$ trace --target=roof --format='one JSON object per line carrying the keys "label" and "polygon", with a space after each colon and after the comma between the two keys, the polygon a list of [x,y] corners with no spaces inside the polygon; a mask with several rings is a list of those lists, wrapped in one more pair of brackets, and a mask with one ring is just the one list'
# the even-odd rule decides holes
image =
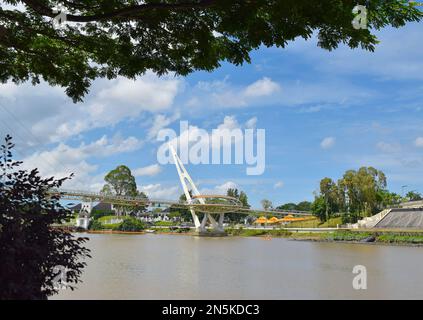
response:
{"label": "roof", "polygon": [[112,205],[109,203],[99,202],[101,203],[98,203],[95,207],[94,205],[93,210],[99,210],[108,211],[112,211]]}
{"label": "roof", "polygon": [[69,209],[73,211],[77,211],[81,210],[81,206],[82,208],[81,204],[76,204],[78,205],[73,205],[72,207],[68,207]]}

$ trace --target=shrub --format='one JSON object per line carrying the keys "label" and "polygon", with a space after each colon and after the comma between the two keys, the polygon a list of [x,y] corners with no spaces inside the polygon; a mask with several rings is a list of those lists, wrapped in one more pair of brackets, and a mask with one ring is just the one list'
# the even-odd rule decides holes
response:
{"label": "shrub", "polygon": [[59,188],[68,178],[57,180],[53,178],[41,178],[37,169],[31,171],[17,170],[21,163],[13,161],[11,150],[14,146],[9,135],[4,144],[0,146],[0,209],[0,300],[13,299],[44,299],[58,292],[57,276],[61,274],[57,267],[62,267],[67,271],[61,284],[72,290],[79,281],[82,271],[87,263],[80,258],[89,257],[89,250],[83,246],[87,239],[76,237],[62,228],[53,228],[52,225],[58,225],[70,221],[73,217],[72,212],[61,205],[57,195],[51,196],[46,190]]}
{"label": "shrub", "polygon": [[134,218],[129,218],[127,219],[126,219],[118,226],[114,228],[114,230],[123,231],[131,231],[135,232],[137,231],[141,231],[145,229],[145,224],[139,220],[138,220]]}
{"label": "shrub", "polygon": [[102,230],[103,228],[103,227],[100,221],[96,220],[92,220],[89,225],[89,229],[92,230]]}

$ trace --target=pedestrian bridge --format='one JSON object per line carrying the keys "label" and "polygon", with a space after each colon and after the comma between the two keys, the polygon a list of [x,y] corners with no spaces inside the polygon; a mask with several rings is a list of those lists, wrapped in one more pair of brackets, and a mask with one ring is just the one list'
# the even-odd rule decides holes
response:
{"label": "pedestrian bridge", "polygon": [[[53,189],[49,191],[50,195],[61,199],[82,201],[79,217],[77,220],[77,227],[88,228],[90,217],[94,202],[102,202],[112,204],[118,206],[126,206],[130,207],[163,205],[178,208],[188,209],[191,214],[195,228],[199,235],[208,235],[212,234],[221,235],[225,234],[223,226],[224,216],[227,213],[240,213],[248,215],[273,216],[295,215],[306,216],[311,216],[310,212],[291,210],[268,210],[254,209],[244,206],[238,199],[223,195],[205,195],[200,193],[172,146],[170,148],[184,193],[186,197],[187,201],[176,201],[161,199],[150,199],[146,197],[132,197],[79,190],[57,189]],[[198,213],[204,213],[200,222]],[[212,232],[206,230],[211,228]],[[207,229],[207,224],[211,227]]]}

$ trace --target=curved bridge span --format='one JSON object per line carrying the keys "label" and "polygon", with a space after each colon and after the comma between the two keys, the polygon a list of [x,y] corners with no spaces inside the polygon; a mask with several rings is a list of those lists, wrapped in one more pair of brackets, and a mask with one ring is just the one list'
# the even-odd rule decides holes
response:
{"label": "curved bridge span", "polygon": [[[146,197],[135,197],[114,195],[80,190],[58,189],[53,189],[49,191],[49,195],[68,200],[76,200],[82,202],[80,213],[76,223],[78,227],[88,228],[89,221],[94,202],[101,202],[119,206],[126,206],[130,207],[145,206],[163,205],[175,208],[182,208],[190,211],[196,230],[200,235],[210,235],[210,232],[205,228],[209,224],[214,234],[219,235],[224,235],[223,221],[225,213],[240,213],[248,215],[280,216],[289,215],[311,216],[310,212],[291,210],[269,210],[253,209],[242,205],[238,199],[222,195],[204,195],[200,193],[182,163],[172,146],[169,147],[171,151],[185,196],[187,200],[185,202],[162,199],[150,199]],[[199,220],[198,212],[203,213],[202,221]]]}

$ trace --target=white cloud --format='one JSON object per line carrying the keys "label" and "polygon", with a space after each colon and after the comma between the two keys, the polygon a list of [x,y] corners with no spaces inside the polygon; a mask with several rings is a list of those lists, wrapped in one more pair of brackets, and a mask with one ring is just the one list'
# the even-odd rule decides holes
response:
{"label": "white cloud", "polygon": [[208,101],[209,106],[210,105],[227,108],[234,107],[245,107],[260,103],[261,104],[267,104],[266,99],[272,100],[274,94],[280,91],[280,85],[267,77],[264,77],[248,85],[242,86],[235,86],[228,82],[228,77],[225,77],[225,79],[220,81],[212,81],[208,82],[204,81],[200,81],[195,87],[192,92],[192,96],[187,103],[190,107],[204,107],[204,101]]}
{"label": "white cloud", "polygon": [[221,195],[225,195],[227,194],[227,190],[231,188],[232,189],[239,189],[239,185],[232,181],[228,181],[221,184],[217,185],[212,188],[203,188],[199,190],[201,194],[210,195],[214,194]]}
{"label": "white cloud", "polygon": [[245,124],[245,127],[249,129],[253,129],[256,128],[257,122],[257,117],[252,117],[254,118],[250,118]]}
{"label": "white cloud", "polygon": [[423,147],[423,137],[419,137],[417,138],[416,138],[415,142],[415,146],[418,147]]}
{"label": "white cloud", "polygon": [[336,140],[334,137],[326,137],[321,141],[320,145],[322,149],[328,149],[332,148],[335,144]]}
{"label": "white cloud", "polygon": [[388,143],[381,141],[382,142],[378,142],[376,146],[380,151],[388,153],[393,153],[397,152],[401,150],[401,145],[397,143]]}
{"label": "white cloud", "polygon": [[[228,115],[224,117],[223,122],[218,125],[217,128],[209,132],[206,130],[194,125],[189,125],[188,130],[183,131],[180,135],[173,139],[164,143],[162,146],[166,150],[169,143],[177,150],[182,141],[188,141],[189,145],[195,143],[198,148],[201,149],[208,147],[217,149],[220,147],[225,147],[230,146],[233,144],[240,143],[243,138],[241,129],[248,128],[258,120],[255,118],[249,119],[243,126],[239,123],[235,116],[230,116]],[[234,134],[237,130],[241,131],[239,135]]]}
{"label": "white cloud", "polygon": [[12,82],[8,82],[4,84],[1,84],[0,87],[0,96],[1,98],[5,98],[13,101],[14,99],[15,101],[15,97],[18,92],[18,86]]}
{"label": "white cloud", "polygon": [[118,102],[120,107],[115,109],[122,109],[122,103],[126,107],[124,111],[131,113],[130,109],[152,111],[165,110],[173,103],[173,100],[177,93],[180,82],[178,79],[164,78],[159,78],[150,72],[134,81],[126,78],[119,78],[111,81],[110,86],[101,90],[96,98],[104,103],[112,105],[115,107]]}
{"label": "white cloud", "polygon": [[275,189],[282,188],[284,186],[284,182],[283,181],[279,181],[275,183],[274,186]]}
{"label": "white cloud", "polygon": [[[94,81],[90,92],[85,98],[83,103],[73,104],[60,87],[52,87],[44,82],[36,86],[27,83],[17,86],[11,83],[0,85],[0,104],[4,107],[0,109],[0,117],[14,128],[10,133],[14,136],[26,134],[23,140],[31,140],[53,142],[59,142],[97,128],[103,128],[113,126],[125,120],[137,119],[145,112],[162,112],[171,108],[183,82],[181,78],[165,77],[158,77],[150,72],[133,81],[123,78],[112,80],[101,79]],[[13,109],[8,106],[13,101]]]}
{"label": "white cloud", "polygon": [[151,199],[155,199],[172,200],[177,201],[182,192],[178,186],[164,186],[159,183],[155,184],[150,184],[145,186],[141,186],[139,189],[143,192]]}
{"label": "white cloud", "polygon": [[268,78],[269,77],[265,77],[249,85],[244,91],[244,95],[247,97],[258,97],[267,96],[272,94],[280,90],[280,85]]}
{"label": "white cloud", "polygon": [[180,113],[176,112],[173,116],[167,117],[163,114],[159,114],[154,117],[153,123],[149,130],[148,129],[147,138],[150,140],[156,137],[158,132],[173,122],[180,118]]}
{"label": "white cloud", "polygon": [[102,157],[102,158],[121,153],[135,151],[141,147],[142,142],[134,137],[123,139],[116,137],[109,139],[104,135],[102,138],[89,144],[81,143],[79,147],[74,147],[61,143],[53,149],[48,151],[37,152],[23,159],[23,168],[30,170],[37,168],[42,176],[46,177],[53,176],[57,178],[62,178],[74,173],[75,177],[64,185],[65,188],[86,189],[99,191],[103,183],[103,175],[95,175],[98,167],[87,162],[89,158]]}
{"label": "white cloud", "polygon": [[133,175],[136,176],[154,176],[161,172],[161,166],[157,164],[154,164],[149,166],[143,167],[133,170]]}

